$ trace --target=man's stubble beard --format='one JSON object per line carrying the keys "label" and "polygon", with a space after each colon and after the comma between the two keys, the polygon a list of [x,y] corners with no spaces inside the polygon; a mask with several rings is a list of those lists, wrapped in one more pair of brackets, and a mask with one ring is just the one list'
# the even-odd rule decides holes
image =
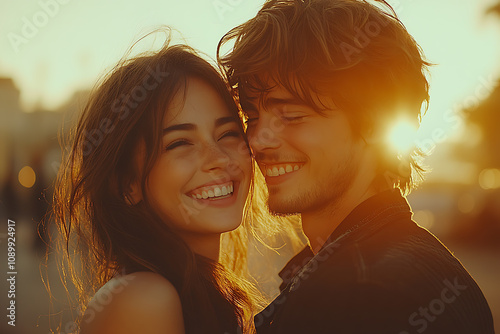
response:
{"label": "man's stubble beard", "polygon": [[357,173],[358,165],[354,163],[354,155],[352,151],[344,165],[328,174],[330,177],[326,180],[314,179],[314,186],[309,187],[305,192],[300,192],[300,189],[294,194],[281,199],[276,198],[276,193],[268,188],[269,196],[267,203],[269,212],[274,215],[279,216],[285,216],[304,213],[304,212],[321,210],[322,208],[329,207],[334,208],[351,186]]}

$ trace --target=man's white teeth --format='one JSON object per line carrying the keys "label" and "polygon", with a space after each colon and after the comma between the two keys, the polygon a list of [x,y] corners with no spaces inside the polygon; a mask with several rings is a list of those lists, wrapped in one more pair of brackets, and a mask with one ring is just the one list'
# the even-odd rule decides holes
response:
{"label": "man's white teeth", "polygon": [[275,177],[276,176],[284,175],[284,174],[299,170],[300,169],[299,165],[286,165],[284,166],[268,168],[265,171],[267,176]]}
{"label": "man's white teeth", "polygon": [[221,186],[218,185],[210,186],[210,189],[206,189],[198,193],[193,194],[190,196],[194,199],[203,199],[214,198],[228,195],[229,194],[233,193],[234,190],[232,182],[231,183]]}

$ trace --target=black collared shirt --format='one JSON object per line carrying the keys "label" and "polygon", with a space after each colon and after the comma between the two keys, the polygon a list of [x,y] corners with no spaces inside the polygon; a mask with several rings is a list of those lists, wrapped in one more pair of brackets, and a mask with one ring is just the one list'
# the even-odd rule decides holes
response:
{"label": "black collared shirt", "polygon": [[264,310],[254,318],[258,334],[305,333],[347,333],[358,334],[371,333],[408,334],[419,333],[434,334],[438,333],[469,334],[494,333],[492,315],[484,296],[476,283],[461,264],[437,238],[411,220],[411,210],[405,198],[400,195],[399,190],[392,190],[375,195],[359,205],[343,220],[316,255],[307,247],[290,261],[280,273],[283,282],[280,295]]}

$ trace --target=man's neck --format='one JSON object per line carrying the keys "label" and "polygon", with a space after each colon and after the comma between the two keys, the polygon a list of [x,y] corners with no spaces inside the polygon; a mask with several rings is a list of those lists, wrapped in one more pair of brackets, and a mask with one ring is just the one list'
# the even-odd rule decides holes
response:
{"label": "man's neck", "polygon": [[374,189],[369,188],[364,191],[358,191],[354,188],[350,188],[337,202],[328,205],[318,210],[302,213],[302,227],[305,234],[309,240],[310,246],[315,254],[320,250],[328,238],[345,218],[360,204],[377,193]]}

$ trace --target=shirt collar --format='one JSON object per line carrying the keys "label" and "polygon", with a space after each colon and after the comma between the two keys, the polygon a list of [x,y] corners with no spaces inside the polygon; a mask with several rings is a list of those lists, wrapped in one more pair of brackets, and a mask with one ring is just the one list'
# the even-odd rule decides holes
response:
{"label": "shirt collar", "polygon": [[400,189],[391,189],[379,193],[365,200],[353,209],[332,233],[324,244],[322,248],[336,240],[343,235],[371,222],[379,221],[395,213],[403,213],[408,214],[411,218],[411,209],[406,199],[401,194]]}
{"label": "shirt collar", "polygon": [[[333,242],[343,235],[355,230],[362,226],[371,222],[380,220],[391,213],[403,213],[408,214],[411,218],[411,211],[408,202],[401,194],[399,189],[391,189],[377,194],[367,199],[354,208],[351,212],[339,225],[328,238],[324,244],[322,249],[327,245]],[[291,259],[279,273],[280,278],[283,280],[280,290],[285,287],[299,269],[304,266],[306,262],[315,256],[308,244],[304,249]]]}

